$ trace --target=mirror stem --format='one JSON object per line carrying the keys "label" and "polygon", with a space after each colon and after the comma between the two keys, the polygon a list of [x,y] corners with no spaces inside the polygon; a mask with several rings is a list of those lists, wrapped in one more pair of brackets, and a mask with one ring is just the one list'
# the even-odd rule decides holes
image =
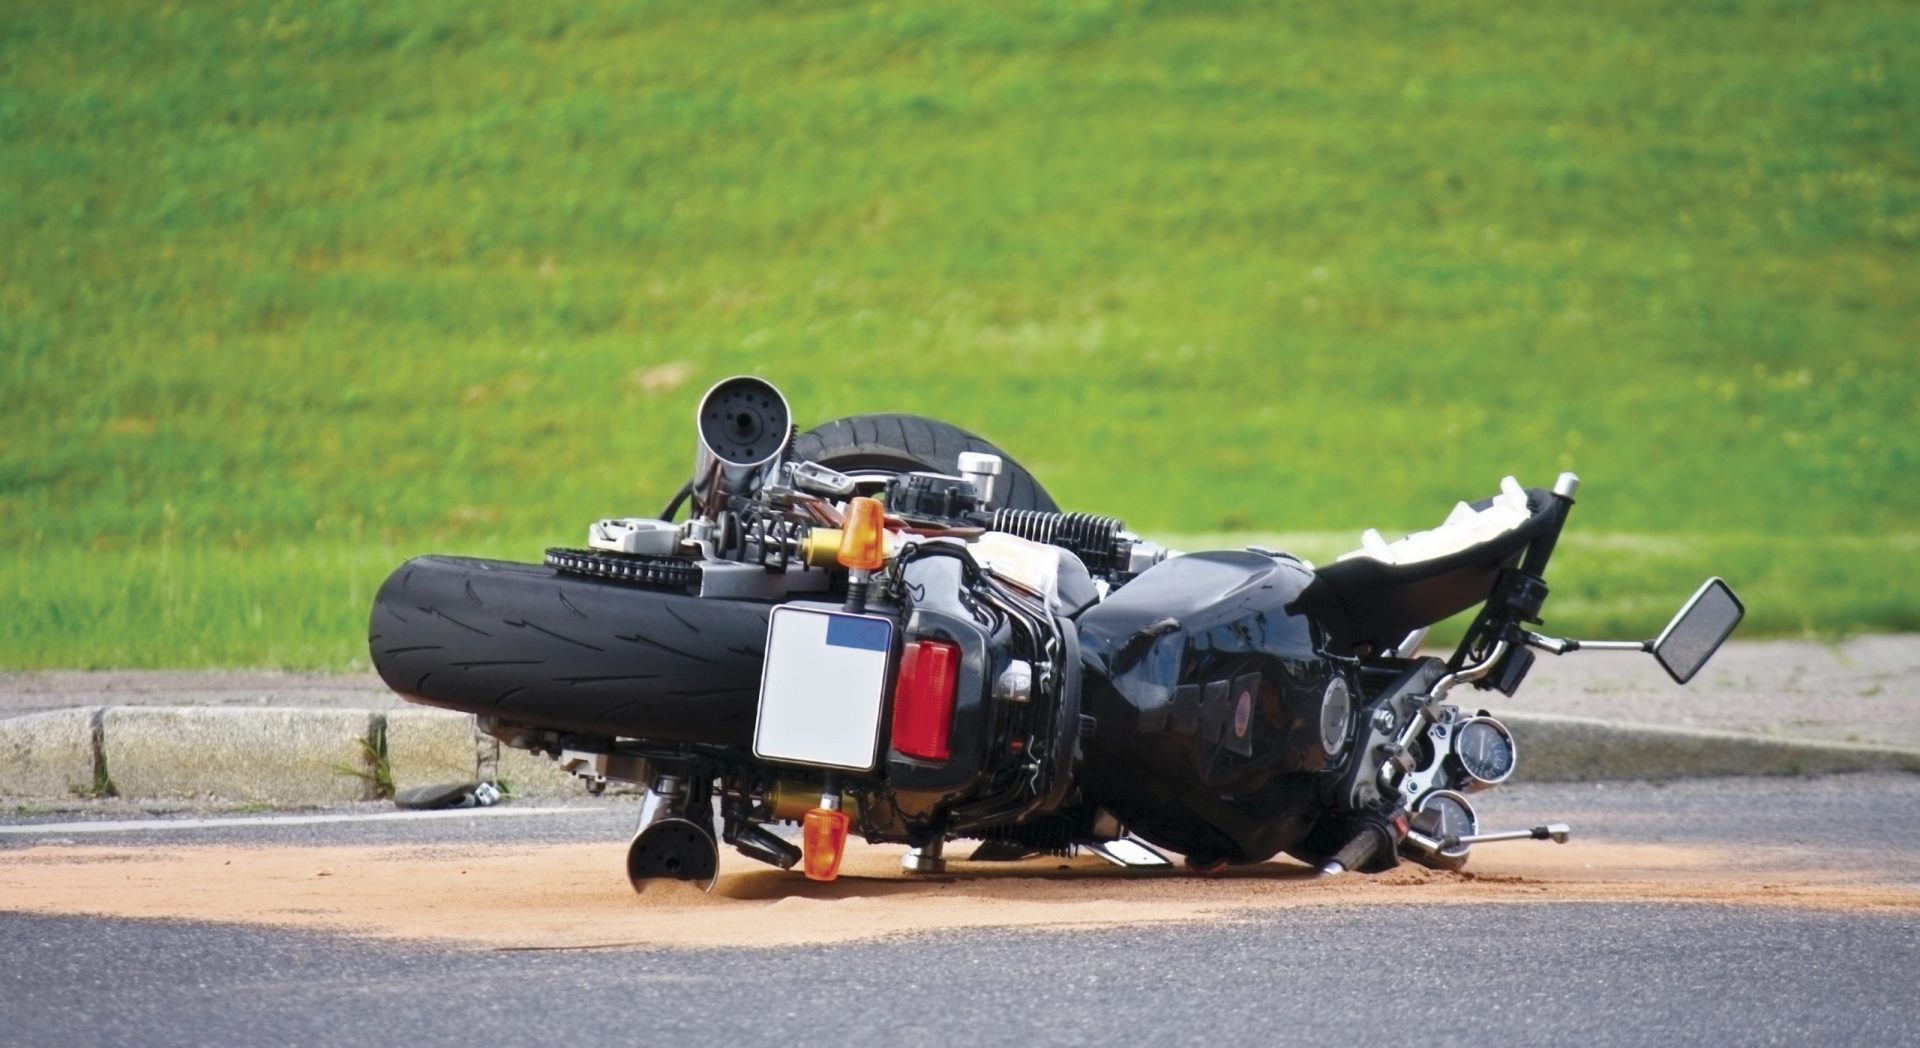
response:
{"label": "mirror stem", "polygon": [[1646,652],[1652,649],[1652,641],[1583,641],[1550,637],[1529,631],[1525,635],[1525,643],[1557,655],[1584,650]]}

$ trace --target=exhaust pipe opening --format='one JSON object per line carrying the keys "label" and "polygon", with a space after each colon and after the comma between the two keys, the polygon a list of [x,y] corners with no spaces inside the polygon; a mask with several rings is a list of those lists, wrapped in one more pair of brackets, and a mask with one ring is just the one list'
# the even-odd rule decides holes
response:
{"label": "exhaust pipe opening", "polygon": [[637,893],[664,882],[687,882],[702,892],[711,892],[717,880],[719,855],[716,843],[698,823],[682,818],[666,818],[648,825],[636,834],[629,846],[626,863],[630,882]]}
{"label": "exhaust pipe opening", "polygon": [[784,453],[792,432],[791,413],[786,399],[773,384],[752,376],[736,376],[717,383],[702,398],[695,411],[697,442],[693,487],[696,514],[710,516],[723,507],[724,496],[750,492],[756,476]]}

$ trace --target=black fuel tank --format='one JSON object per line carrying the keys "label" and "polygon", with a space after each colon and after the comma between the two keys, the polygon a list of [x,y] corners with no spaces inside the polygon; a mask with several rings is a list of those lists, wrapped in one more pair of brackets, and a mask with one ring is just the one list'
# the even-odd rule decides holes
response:
{"label": "black fuel tank", "polygon": [[1097,718],[1079,777],[1087,802],[1108,808],[1141,837],[1199,860],[1259,861],[1295,843],[1314,820],[1313,777],[1342,756],[1353,684],[1343,667],[1320,654],[1325,637],[1310,619],[1287,608],[1314,579],[1311,571],[1294,559],[1251,552],[1224,551],[1186,555],[1158,564],[1082,615],[1078,621],[1086,686],[1083,710]]}

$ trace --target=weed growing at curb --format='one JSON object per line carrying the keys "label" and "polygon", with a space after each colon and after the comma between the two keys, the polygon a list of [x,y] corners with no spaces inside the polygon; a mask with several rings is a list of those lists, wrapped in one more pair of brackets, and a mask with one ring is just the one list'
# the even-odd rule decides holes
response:
{"label": "weed growing at curb", "polygon": [[105,759],[103,710],[95,710],[90,721],[90,742],[92,754],[92,783],[88,787],[76,788],[71,792],[77,799],[103,799],[116,797],[118,793],[111,779]]}
{"label": "weed growing at curb", "polygon": [[339,764],[329,765],[337,774],[356,776],[370,784],[375,800],[388,800],[394,797],[395,791],[388,751],[385,719],[376,716],[366,738],[359,740],[364,767],[356,768]]}

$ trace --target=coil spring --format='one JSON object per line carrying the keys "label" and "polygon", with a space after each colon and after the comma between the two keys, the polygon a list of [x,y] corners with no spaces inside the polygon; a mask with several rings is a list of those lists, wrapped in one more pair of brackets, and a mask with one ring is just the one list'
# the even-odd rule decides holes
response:
{"label": "coil spring", "polygon": [[744,546],[756,546],[760,563],[769,568],[785,570],[795,555],[807,526],[785,518],[762,514],[754,517],[745,527]]}
{"label": "coil spring", "polygon": [[992,530],[1007,532],[1033,541],[1056,545],[1073,552],[1094,573],[1110,572],[1123,566],[1125,554],[1118,537],[1124,526],[1120,519],[1085,513],[1061,513],[1003,508],[995,511],[992,520]]}

